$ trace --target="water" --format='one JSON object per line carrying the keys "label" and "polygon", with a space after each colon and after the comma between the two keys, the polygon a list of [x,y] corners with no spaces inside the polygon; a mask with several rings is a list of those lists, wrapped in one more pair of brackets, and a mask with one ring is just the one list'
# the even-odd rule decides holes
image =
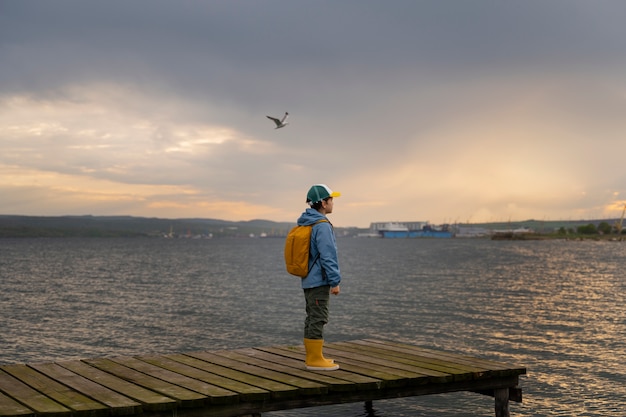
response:
{"label": "water", "polygon": [[[370,337],[389,339],[527,366],[528,375],[521,378],[525,402],[511,404],[512,416],[623,416],[626,412],[626,331],[625,286],[626,246],[619,242],[591,242],[549,241],[516,242],[460,239],[424,240],[339,239],[340,262],[344,278],[341,295],[331,299],[331,321],[326,327],[327,342]],[[304,315],[303,301],[298,279],[284,273],[281,239],[225,239],[203,240],[129,239],[0,239],[0,364],[49,361],[104,356],[161,353],[299,343]],[[311,416],[397,417],[406,416],[493,416],[493,399],[475,393],[457,393],[373,402],[375,410],[366,410],[361,403],[264,414],[272,417]]]}

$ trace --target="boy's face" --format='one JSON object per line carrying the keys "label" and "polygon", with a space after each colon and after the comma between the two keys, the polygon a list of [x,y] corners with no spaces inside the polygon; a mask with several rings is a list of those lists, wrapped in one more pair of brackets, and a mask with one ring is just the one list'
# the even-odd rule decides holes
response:
{"label": "boy's face", "polygon": [[326,214],[328,214],[332,213],[333,209],[334,203],[333,197],[330,197],[326,200],[322,200],[322,206],[324,209]]}

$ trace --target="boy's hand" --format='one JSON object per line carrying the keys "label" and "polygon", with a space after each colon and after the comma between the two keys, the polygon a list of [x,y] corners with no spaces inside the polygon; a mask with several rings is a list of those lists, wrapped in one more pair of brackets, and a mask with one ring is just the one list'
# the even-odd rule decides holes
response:
{"label": "boy's hand", "polygon": [[330,293],[334,295],[339,295],[340,291],[340,287],[339,285],[330,289]]}

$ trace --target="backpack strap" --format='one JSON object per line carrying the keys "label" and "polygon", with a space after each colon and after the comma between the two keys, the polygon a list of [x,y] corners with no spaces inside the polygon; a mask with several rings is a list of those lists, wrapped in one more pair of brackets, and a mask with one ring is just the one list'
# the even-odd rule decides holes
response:
{"label": "backpack strap", "polygon": [[[331,223],[326,219],[320,219],[311,225],[312,228],[316,225],[323,222],[326,222],[329,223],[333,228],[332,223]],[[318,252],[312,264],[315,264],[320,257],[320,253],[318,249]]]}

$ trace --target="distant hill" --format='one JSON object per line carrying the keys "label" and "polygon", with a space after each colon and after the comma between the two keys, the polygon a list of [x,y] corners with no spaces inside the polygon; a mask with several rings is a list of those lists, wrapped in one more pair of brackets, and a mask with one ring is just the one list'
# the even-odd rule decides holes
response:
{"label": "distant hill", "polygon": [[[605,222],[611,225],[615,224],[620,219],[605,219],[583,220],[538,220],[530,219],[523,221],[508,222],[476,223],[470,224],[468,226],[484,228],[490,230],[506,230],[524,228],[530,229],[538,233],[552,233],[557,231],[562,228],[565,230],[575,230],[580,226],[591,224],[597,227],[601,223]],[[466,224],[459,224],[459,226],[466,226]]]}
{"label": "distant hill", "polygon": [[[284,237],[295,222],[275,222],[261,219],[234,222],[216,219],[170,219],[127,216],[32,216],[0,215],[0,238],[15,237],[168,237],[179,238],[226,237]],[[460,227],[467,226],[484,228],[490,230],[528,228],[540,233],[552,233],[562,227],[567,230],[592,223],[596,226],[603,221],[612,225],[617,219],[599,220],[547,221],[530,220],[515,222],[505,222],[462,224],[454,225]],[[368,228],[346,228],[336,227],[335,231],[338,237],[348,237],[368,232]]]}
{"label": "distant hill", "polygon": [[238,237],[263,234],[267,236],[285,236],[292,223],[281,223],[262,220],[257,220],[234,222],[215,219],[174,219],[150,218],[127,216],[60,216],[52,217],[0,215],[0,237],[154,237]]}

